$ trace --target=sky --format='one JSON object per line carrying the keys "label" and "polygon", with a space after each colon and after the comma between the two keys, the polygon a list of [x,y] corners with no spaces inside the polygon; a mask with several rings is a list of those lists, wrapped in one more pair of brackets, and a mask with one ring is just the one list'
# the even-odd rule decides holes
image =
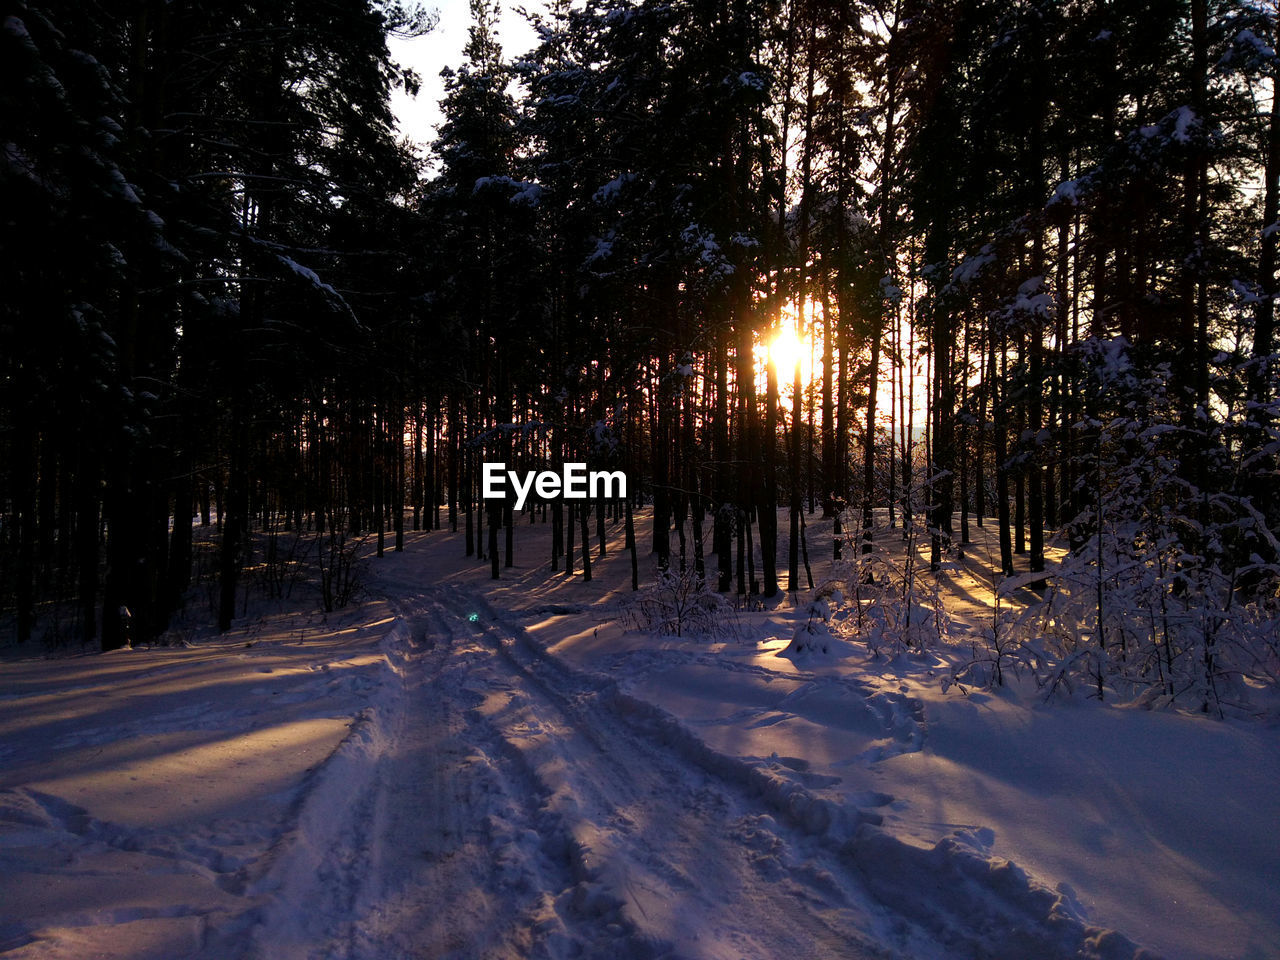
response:
{"label": "sky", "polygon": [[[426,6],[439,10],[439,24],[426,36],[410,39],[391,37],[389,45],[392,56],[402,65],[414,68],[422,78],[422,89],[415,99],[400,91],[393,92],[392,104],[402,134],[421,144],[428,144],[434,139],[436,126],[441,120],[438,104],[445,90],[439,72],[445,67],[457,67],[461,62],[471,20],[468,0],[427,0]],[[535,0],[520,4],[503,0],[499,34],[507,58],[523,54],[534,47],[534,33],[516,10],[516,5],[538,10],[540,4]]]}

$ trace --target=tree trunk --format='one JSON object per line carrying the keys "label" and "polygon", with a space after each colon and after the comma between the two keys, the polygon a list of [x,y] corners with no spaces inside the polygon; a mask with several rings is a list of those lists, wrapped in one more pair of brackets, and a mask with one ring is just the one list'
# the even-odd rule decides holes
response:
{"label": "tree trunk", "polygon": [[[1000,548],[1000,564],[1002,575],[1008,577],[1013,575],[1013,554],[1010,528],[1008,458],[1007,451],[1006,412],[1001,393],[993,379],[991,383],[991,415],[996,473],[996,489],[998,532]],[[990,330],[990,351],[988,361],[988,376],[994,379],[996,368],[996,350],[997,332]],[[1001,341],[1000,355],[1004,356],[1004,345]]]}
{"label": "tree trunk", "polygon": [[[1251,428],[1247,442],[1257,461],[1249,470],[1248,490],[1256,507],[1274,529],[1280,521],[1274,478],[1276,457],[1263,449],[1268,445],[1273,419],[1269,406],[1272,397],[1275,303],[1277,292],[1277,245],[1280,240],[1280,138],[1280,70],[1273,65],[1271,73],[1272,101],[1267,137],[1261,239],[1258,279],[1258,298],[1254,308],[1253,350],[1248,387],[1251,410],[1248,418]],[[1273,48],[1280,43],[1280,20],[1276,20],[1272,40]]]}
{"label": "tree trunk", "polygon": [[766,409],[765,413],[763,494],[760,515],[760,538],[764,583],[763,596],[770,599],[778,594],[777,558],[777,443],[779,394],[776,358],[771,355],[766,358]]}
{"label": "tree trunk", "polygon": [[582,548],[582,558],[583,582],[590,582],[592,578],[591,565],[587,500],[578,509],[580,521]]}
{"label": "tree trunk", "polygon": [[628,496],[625,500],[626,547],[630,555],[632,592],[639,590],[638,561],[631,500]]}

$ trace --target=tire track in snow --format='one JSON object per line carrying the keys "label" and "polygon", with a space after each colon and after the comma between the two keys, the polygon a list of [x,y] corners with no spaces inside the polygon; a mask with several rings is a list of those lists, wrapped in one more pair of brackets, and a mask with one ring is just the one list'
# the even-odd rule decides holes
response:
{"label": "tire track in snow", "polygon": [[[375,838],[370,851],[369,870],[358,899],[359,922],[353,932],[350,957],[448,956],[472,945],[479,946],[490,933],[470,921],[487,907],[477,889],[472,899],[454,898],[449,910],[452,930],[443,926],[431,900],[441,885],[467,890],[472,879],[459,869],[471,847],[483,844],[482,830],[468,818],[485,786],[477,773],[478,759],[460,738],[461,724],[450,700],[434,695],[429,683],[447,654],[446,648],[416,642],[404,660],[402,677],[405,688],[404,708],[393,724],[390,749],[381,767],[378,795],[373,814]],[[421,637],[420,610],[409,610],[412,637]]]}
{"label": "tire track in snow", "polygon": [[488,696],[514,688],[496,667],[493,652],[454,625],[438,605],[414,601],[402,606],[415,635],[425,638],[404,661],[405,709],[395,725],[381,774],[367,871],[352,880],[361,887],[351,925],[354,935],[344,949],[333,948],[330,955],[358,960],[394,960],[411,957],[504,960],[511,958],[567,958],[579,956],[648,957],[654,953],[624,921],[578,893],[582,867],[573,839],[544,804],[544,790],[481,709]]}
{"label": "tire track in snow", "polygon": [[[788,827],[761,810],[760,798],[746,785],[690,758],[685,749],[626,717],[639,706],[604,681],[578,676],[536,648],[521,628],[497,618],[481,599],[456,591],[441,601],[455,624],[462,624],[496,656],[488,682],[494,685],[479,710],[543,789],[544,805],[568,831],[580,852],[584,875],[570,892],[570,904],[638,932],[627,938],[629,952],[613,949],[611,957],[643,956],[649,949],[663,956],[750,957],[796,956],[853,958],[890,955],[874,943],[894,940],[904,945],[916,939],[913,930],[863,895],[861,882],[813,837]],[[480,610],[479,623],[470,624],[467,616]]]}

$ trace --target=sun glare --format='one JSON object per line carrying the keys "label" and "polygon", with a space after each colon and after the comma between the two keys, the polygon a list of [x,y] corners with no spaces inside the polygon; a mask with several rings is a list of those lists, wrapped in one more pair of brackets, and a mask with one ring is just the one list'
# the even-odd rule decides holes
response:
{"label": "sun glare", "polygon": [[786,390],[793,381],[797,364],[800,368],[802,383],[809,384],[814,374],[811,342],[798,334],[794,317],[783,315],[779,328],[771,337],[756,347],[759,376],[763,377],[767,363],[772,360],[776,365],[780,389]]}
{"label": "sun glare", "polygon": [[793,376],[795,365],[809,359],[809,351],[806,345],[802,344],[793,326],[786,326],[773,337],[768,346],[768,354],[776,362],[779,378]]}

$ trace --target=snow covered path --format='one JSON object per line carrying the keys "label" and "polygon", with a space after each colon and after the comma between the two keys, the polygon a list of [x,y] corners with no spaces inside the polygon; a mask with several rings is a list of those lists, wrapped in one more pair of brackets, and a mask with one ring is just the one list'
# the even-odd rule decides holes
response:
{"label": "snow covered path", "polygon": [[848,890],[861,887],[828,851],[810,850],[812,839],[781,826],[738,787],[697,767],[681,751],[619,714],[625,699],[565,670],[475,596],[442,589],[405,605],[421,654],[404,663],[407,699],[395,748],[388,755],[362,896],[369,912],[344,957],[690,957],[723,958],[795,956],[856,958],[886,955],[870,945],[867,929],[882,922]]}
{"label": "snow covered path", "polygon": [[[933,849],[910,846],[863,826],[880,823],[880,813],[820,797],[807,789],[806,761],[788,756],[766,764],[716,751],[691,729],[603,675],[583,672],[547,652],[508,611],[494,609],[477,590],[455,582],[422,590],[422,568],[397,562],[383,567],[382,590],[397,597],[418,651],[402,663],[406,696],[374,814],[374,836],[356,899],[364,904],[342,957],[667,957],[694,958],[1011,956],[1133,956],[1132,942],[1076,921],[1059,896],[1029,883],[1021,871],[973,855],[954,845]],[[889,740],[918,740],[923,732],[903,697],[887,710],[885,695],[854,685]],[[873,794],[856,796],[874,807],[891,799]],[[277,941],[267,954],[287,957]]]}

